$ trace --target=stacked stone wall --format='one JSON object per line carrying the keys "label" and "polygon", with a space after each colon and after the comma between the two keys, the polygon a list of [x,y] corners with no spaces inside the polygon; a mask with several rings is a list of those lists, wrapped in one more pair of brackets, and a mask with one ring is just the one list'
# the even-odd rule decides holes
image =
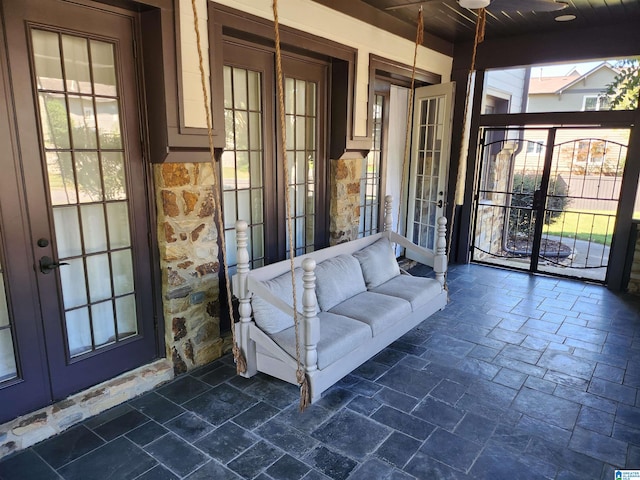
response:
{"label": "stacked stone wall", "polygon": [[330,244],[334,245],[356,239],[358,235],[358,230],[360,219],[360,204],[361,200],[360,191],[360,180],[362,172],[362,158],[331,160],[330,183]]}
{"label": "stacked stone wall", "polygon": [[165,341],[167,358],[171,359],[175,374],[183,373],[197,366],[203,365],[221,356],[223,352],[223,341],[220,334],[219,301],[219,270],[217,232],[214,221],[213,190],[213,167],[207,163],[172,163],[154,166],[157,206],[158,244],[162,277],[163,310],[165,323]]}

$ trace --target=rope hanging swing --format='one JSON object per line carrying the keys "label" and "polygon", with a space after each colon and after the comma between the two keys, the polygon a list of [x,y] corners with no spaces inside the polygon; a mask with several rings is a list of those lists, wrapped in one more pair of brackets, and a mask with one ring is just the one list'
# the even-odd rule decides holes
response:
{"label": "rope hanging swing", "polygon": [[281,140],[281,152],[284,169],[286,215],[288,236],[291,279],[293,298],[293,305],[296,346],[296,379],[300,387],[300,411],[304,411],[306,407],[310,405],[310,395],[308,381],[300,359],[300,334],[294,258],[295,254],[294,234],[290,198],[290,178],[289,166],[286,148],[286,128],[285,105],[283,82],[283,74],[281,58],[280,37],[278,11],[278,0],[272,2],[274,20],[276,75],[278,94],[278,100]]}
{"label": "rope hanging swing", "polygon": [[[423,9],[421,5],[418,14],[416,34],[414,49],[412,72],[408,101],[407,102],[407,114],[404,153],[401,172],[403,180],[409,162],[411,139],[411,127],[415,82],[417,66],[417,57],[418,47],[423,43],[424,31],[424,24]],[[396,227],[396,232],[402,236],[400,224],[401,212],[401,208],[398,208]],[[404,180],[400,181],[400,199],[404,199]]]}
{"label": "rope hanging swing", "polygon": [[191,1],[194,19],[194,24],[201,82],[208,135],[210,157],[213,173],[213,192],[214,220],[220,240],[220,244],[224,271],[228,313],[231,320],[232,344],[232,350],[237,372],[242,373],[246,372],[247,367],[245,359],[237,343],[235,330],[231,288],[226,249],[226,238],[225,240],[221,203],[220,182],[218,176],[218,168],[216,164],[213,136],[213,132],[208,93],[206,86],[206,76],[201,45],[198,15],[196,0]]}
{"label": "rope hanging swing", "polygon": [[[462,205],[464,201],[464,190],[463,186],[465,182],[467,158],[464,146],[465,134],[468,128],[469,116],[469,110],[468,106],[471,93],[471,83],[475,69],[477,51],[478,45],[484,41],[486,25],[486,8],[480,8],[477,12],[476,26],[471,61],[467,77],[467,82],[463,118],[463,125],[460,142],[459,160],[455,193],[454,197],[456,205]],[[452,214],[449,230],[449,236],[447,244],[447,259],[450,255],[456,215],[456,210],[454,207]],[[447,273],[445,273],[445,289],[447,285],[446,279]]]}
{"label": "rope hanging swing", "polygon": [[[273,4],[276,57],[276,68],[280,117],[280,126],[282,142],[282,155],[284,167],[285,193],[287,228],[289,240],[289,253],[291,265],[291,275],[293,295],[295,335],[296,339],[296,359],[297,367],[296,376],[300,389],[300,410],[303,411],[310,403],[310,395],[308,383],[305,372],[300,359],[300,332],[297,308],[297,300],[294,257],[295,251],[293,225],[290,202],[290,188],[289,169],[286,150],[286,121],[284,109],[284,92],[283,87],[277,0],[273,0]],[[231,289],[226,250],[220,195],[220,185],[215,157],[212,122],[211,118],[202,50],[200,40],[200,35],[198,15],[196,0],[191,0],[193,14],[202,91],[204,102],[209,143],[210,157],[213,169],[213,197],[215,221],[220,237],[227,298],[227,306],[231,320],[233,318],[233,311]],[[246,372],[246,361],[237,343],[234,325],[231,326],[232,336],[233,354],[238,374]]]}

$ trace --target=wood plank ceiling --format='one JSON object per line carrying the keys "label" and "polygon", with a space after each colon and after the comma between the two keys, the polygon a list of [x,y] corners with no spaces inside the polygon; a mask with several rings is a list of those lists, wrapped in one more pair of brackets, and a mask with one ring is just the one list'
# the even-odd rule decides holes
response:
{"label": "wood plank ceiling", "polygon": [[[486,38],[499,38],[532,33],[541,34],[579,28],[585,28],[634,22],[640,29],[640,0],[564,0],[569,6],[561,11],[547,12],[517,11],[516,4],[527,0],[509,0],[513,3],[508,12],[489,6],[487,12]],[[457,0],[428,0],[423,3],[425,23],[425,31],[451,44],[472,40],[475,29],[476,12],[459,6]],[[419,5],[410,5],[417,0],[315,0],[351,16],[357,16],[358,6],[363,13],[363,19],[379,26],[386,24],[394,27],[397,32],[399,23],[415,28]],[[575,15],[576,19],[569,22],[556,22],[555,17],[568,14]],[[387,10],[387,8],[400,5],[408,5],[403,8]],[[498,5],[505,5],[505,0],[498,2]]]}

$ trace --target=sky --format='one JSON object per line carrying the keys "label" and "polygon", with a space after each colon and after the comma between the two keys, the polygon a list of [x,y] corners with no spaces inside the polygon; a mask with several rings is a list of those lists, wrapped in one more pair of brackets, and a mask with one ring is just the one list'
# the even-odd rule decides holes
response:
{"label": "sky", "polygon": [[603,61],[596,61],[592,62],[577,62],[558,64],[538,66],[539,67],[532,67],[531,76],[535,78],[540,76],[544,77],[555,76],[562,76],[570,72],[574,68],[576,68],[580,74],[584,74],[601,63]]}

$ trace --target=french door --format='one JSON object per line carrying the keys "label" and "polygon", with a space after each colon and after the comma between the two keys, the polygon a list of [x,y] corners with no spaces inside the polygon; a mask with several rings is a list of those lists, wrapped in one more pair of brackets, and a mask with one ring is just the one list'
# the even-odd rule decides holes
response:
{"label": "french door", "polygon": [[[453,82],[417,88],[415,91],[411,159],[409,170],[409,197],[408,204],[407,237],[420,246],[435,252],[437,236],[437,218],[444,215],[448,169],[450,153],[450,139],[454,86]],[[414,253],[407,251],[406,256],[415,260],[425,261],[421,258],[416,258]]]}
{"label": "french door", "polygon": [[[145,167],[142,159],[140,121],[134,52],[134,17],[54,0],[6,0],[2,2],[8,57],[8,81],[3,92],[11,92],[6,113],[16,118],[3,133],[3,144],[13,146],[15,162],[7,154],[1,162],[16,183],[11,195],[1,194],[2,273],[6,295],[6,321],[0,315],[0,362],[0,399],[3,405],[0,421],[61,398],[152,360],[157,356],[149,247],[149,221]],[[23,402],[24,394],[35,402]]]}
{"label": "french door", "polygon": [[234,223],[239,218],[249,223],[249,252],[252,266],[257,267],[287,258],[289,251],[284,192],[288,189],[294,232],[294,246],[296,256],[327,245],[326,204],[326,164],[325,137],[327,64],[290,55],[283,56],[287,157],[289,168],[289,184],[285,186],[285,173],[281,150],[279,113],[275,101],[275,61],[273,52],[227,41],[224,46],[224,87],[226,148],[222,155],[221,169],[225,230],[229,263],[232,267],[236,264]]}

